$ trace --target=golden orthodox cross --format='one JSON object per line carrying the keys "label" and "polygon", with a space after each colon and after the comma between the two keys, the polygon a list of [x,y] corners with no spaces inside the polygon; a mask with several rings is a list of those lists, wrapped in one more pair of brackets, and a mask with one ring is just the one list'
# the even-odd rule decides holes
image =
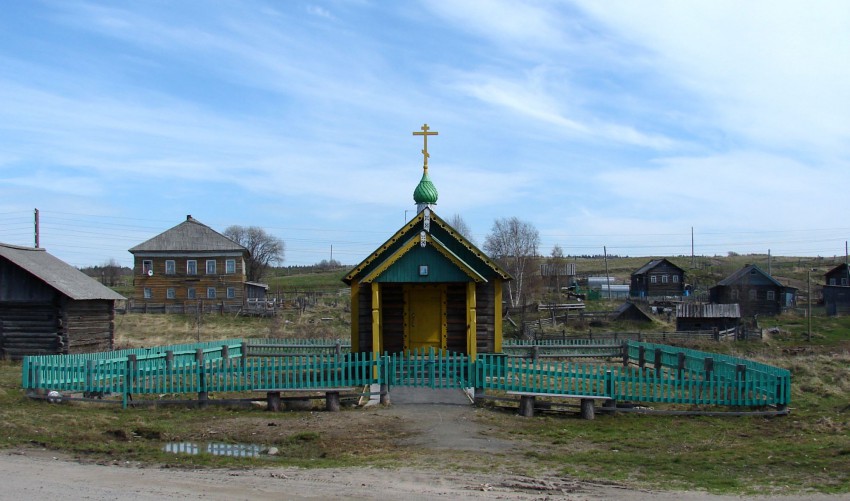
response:
{"label": "golden orthodox cross", "polygon": [[430,135],[438,135],[438,132],[429,132],[429,128],[427,124],[423,124],[422,129],[421,127],[422,132],[413,132],[413,135],[419,135],[423,136],[424,142],[424,147],[422,151],[424,158],[424,169],[427,173],[428,165],[428,161],[429,155],[427,149],[427,137]]}

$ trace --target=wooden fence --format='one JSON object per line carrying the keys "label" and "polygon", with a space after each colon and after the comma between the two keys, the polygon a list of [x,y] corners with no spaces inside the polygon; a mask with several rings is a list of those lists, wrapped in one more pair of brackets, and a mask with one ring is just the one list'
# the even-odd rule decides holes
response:
{"label": "wooden fence", "polygon": [[[433,388],[474,388],[484,391],[518,391],[542,394],[584,396],[632,402],[786,408],[790,400],[790,371],[745,359],[658,344],[627,341],[617,346],[622,364],[574,363],[542,357],[527,358],[502,354],[483,354],[472,360],[464,354],[423,351],[378,355],[367,353],[342,353],[340,342],[321,353],[285,353],[272,343],[248,344],[240,339],[225,342],[186,345],[100,354],[24,358],[22,382],[25,389],[81,392],[85,395],[119,394],[125,407],[131,395],[197,393],[199,401],[206,401],[210,392],[227,393],[233,392],[334,389],[378,384],[391,386],[425,386]],[[571,342],[546,344],[545,349],[575,351],[609,350],[604,356],[612,356],[612,345]]]}

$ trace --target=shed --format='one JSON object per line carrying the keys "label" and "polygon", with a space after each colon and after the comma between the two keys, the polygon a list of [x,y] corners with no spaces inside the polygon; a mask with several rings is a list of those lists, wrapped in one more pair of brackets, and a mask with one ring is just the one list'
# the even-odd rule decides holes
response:
{"label": "shed", "polygon": [[736,327],[740,324],[741,312],[739,304],[680,303],[676,305],[676,331],[695,331],[716,329],[722,331]]}
{"label": "shed", "polygon": [[112,350],[114,342],[114,301],[126,299],[124,297],[40,248],[19,247],[0,243],[0,357],[21,358],[26,355],[81,353]]}
{"label": "shed", "polygon": [[609,315],[611,320],[619,320],[652,323],[652,317],[645,312],[637,305],[630,301],[625,301],[613,312]]}
{"label": "shed", "polygon": [[392,353],[420,349],[431,349],[466,354],[473,358],[479,353],[499,353],[502,349],[502,284],[511,278],[509,274],[433,211],[437,201],[437,191],[428,174],[427,135],[434,135],[424,125],[425,141],[423,175],[414,192],[417,214],[378,248],[346,275],[343,281],[350,286],[352,317],[351,343],[353,352]]}

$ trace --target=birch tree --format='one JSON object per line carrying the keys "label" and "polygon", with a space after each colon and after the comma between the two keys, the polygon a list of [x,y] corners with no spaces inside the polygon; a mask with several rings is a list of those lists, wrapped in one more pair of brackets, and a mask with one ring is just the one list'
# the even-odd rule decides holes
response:
{"label": "birch tree", "polygon": [[535,227],[530,223],[512,217],[495,220],[491,232],[485,239],[484,250],[493,258],[499,261],[515,279],[506,283],[511,306],[517,306],[522,304],[524,285],[532,263],[537,254],[540,238],[539,233]]}

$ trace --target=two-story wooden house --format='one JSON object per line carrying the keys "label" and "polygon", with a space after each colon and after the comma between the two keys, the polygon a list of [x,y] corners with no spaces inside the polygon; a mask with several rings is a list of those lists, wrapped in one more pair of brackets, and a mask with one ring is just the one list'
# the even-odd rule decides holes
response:
{"label": "two-story wooden house", "polygon": [[630,297],[643,298],[673,296],[682,296],[684,292],[684,281],[685,271],[665,258],[651,260],[631,274]]}
{"label": "two-story wooden house", "polygon": [[243,246],[226,237],[188,215],[184,222],[128,250],[134,255],[134,308],[149,311],[181,312],[192,311],[198,308],[231,311],[242,307],[246,288],[246,261],[250,252]]}
{"label": "two-story wooden house", "polygon": [[825,283],[823,287],[823,299],[827,315],[832,316],[846,314],[850,313],[850,267],[846,262],[825,273]]}
{"label": "two-story wooden house", "polygon": [[796,288],[783,285],[761,269],[756,265],[747,265],[729,276],[710,289],[710,302],[718,304],[740,304],[740,312],[742,317],[747,317],[755,315],[777,315],[785,309],[796,306]]}

